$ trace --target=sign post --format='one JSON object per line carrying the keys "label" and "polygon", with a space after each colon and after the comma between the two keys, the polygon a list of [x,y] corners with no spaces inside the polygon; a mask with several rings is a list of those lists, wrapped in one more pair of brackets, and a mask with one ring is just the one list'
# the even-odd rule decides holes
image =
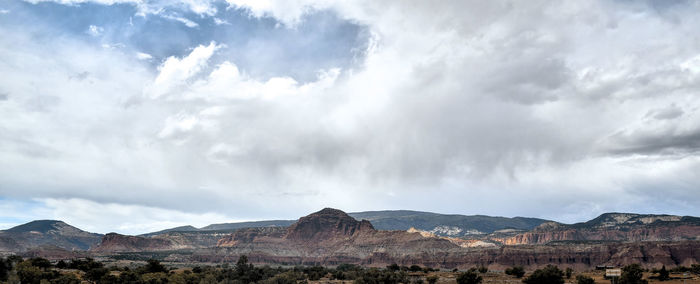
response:
{"label": "sign post", "polygon": [[605,276],[611,278],[611,283],[614,284],[618,281],[616,281],[621,275],[621,269],[606,269],[606,271]]}

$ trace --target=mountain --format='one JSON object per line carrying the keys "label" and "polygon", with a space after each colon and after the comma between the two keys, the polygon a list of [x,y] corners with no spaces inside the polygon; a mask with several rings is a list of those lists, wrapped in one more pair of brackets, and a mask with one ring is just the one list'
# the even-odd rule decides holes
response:
{"label": "mountain", "polygon": [[370,211],[364,212],[350,213],[348,214],[358,220],[365,219],[369,221],[379,230],[407,230],[412,228],[433,233],[439,236],[464,237],[472,235],[489,234],[499,230],[509,229],[524,230],[530,230],[548,221],[543,219],[518,217],[511,218],[503,217],[496,217],[480,215],[471,215],[471,216],[452,214],[442,214],[426,212],[403,210],[389,211]]}
{"label": "mountain", "polygon": [[190,225],[186,225],[188,226],[184,226],[176,227],[172,228],[154,232],[149,233],[140,235],[146,237],[150,236],[159,235],[172,232],[194,232],[199,231],[201,230],[197,228]]}
{"label": "mountain", "polygon": [[96,245],[100,242],[102,235],[84,231],[58,220],[37,220],[5,230],[0,231],[0,251],[17,252],[25,251],[42,246],[47,245],[71,251],[76,250],[86,250]]}
{"label": "mountain", "polygon": [[221,231],[226,230],[232,230],[244,228],[267,227],[288,227],[296,221],[294,220],[270,220],[266,221],[260,221],[244,222],[228,223],[212,224],[201,228],[200,230],[217,230]]}
{"label": "mountain", "polygon": [[506,245],[543,244],[565,241],[605,241],[628,242],[667,241],[700,240],[700,218],[687,216],[641,214],[627,213],[606,213],[589,221],[569,225],[553,222],[545,223],[528,232],[523,233],[501,240]]}
{"label": "mountain", "polygon": [[[377,230],[400,230],[405,231],[412,228],[432,233],[438,236],[463,237],[472,235],[489,234],[501,230],[530,230],[545,222],[551,222],[545,219],[517,217],[512,218],[477,215],[470,216],[453,214],[443,214],[427,212],[404,210],[385,210],[381,211],[372,211],[349,213],[347,214],[357,220],[369,220]],[[198,230],[232,230],[244,228],[267,227],[287,227],[293,224],[297,220],[272,220],[264,221],[212,224]],[[156,232],[144,235],[154,235],[161,232]],[[165,231],[176,231],[179,227]]]}

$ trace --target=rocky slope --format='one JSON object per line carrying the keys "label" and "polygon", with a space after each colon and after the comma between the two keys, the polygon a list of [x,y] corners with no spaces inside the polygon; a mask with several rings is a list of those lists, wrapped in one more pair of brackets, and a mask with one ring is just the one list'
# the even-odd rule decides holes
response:
{"label": "rocky slope", "polygon": [[20,252],[46,245],[53,246],[70,251],[75,250],[86,250],[96,245],[100,242],[102,235],[98,234],[90,233],[69,225],[61,221],[51,220],[37,220],[2,231],[0,231],[0,251],[11,252]]}
{"label": "rocky slope", "polygon": [[135,236],[130,236],[113,233],[107,233],[102,239],[101,243],[96,247],[90,250],[94,252],[130,252],[153,251],[172,250],[175,246],[170,240],[159,238],[150,238]]}
{"label": "rocky slope", "polygon": [[607,213],[587,222],[568,225],[551,222],[543,224],[531,231],[498,240],[507,245],[542,244],[559,241],[610,241],[629,242],[662,241],[700,240],[700,218],[665,215],[647,215],[623,213]]}

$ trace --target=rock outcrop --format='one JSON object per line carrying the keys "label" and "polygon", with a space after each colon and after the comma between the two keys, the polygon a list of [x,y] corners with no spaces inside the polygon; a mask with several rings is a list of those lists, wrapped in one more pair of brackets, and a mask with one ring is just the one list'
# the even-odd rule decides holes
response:
{"label": "rock outcrop", "polygon": [[153,251],[173,250],[175,248],[173,244],[170,240],[158,238],[151,238],[123,235],[115,233],[108,233],[103,238],[101,243],[96,247],[91,250],[94,252],[107,252],[111,253],[116,252],[130,252]]}
{"label": "rock outcrop", "polygon": [[607,213],[587,222],[568,225],[550,222],[542,224],[533,230],[500,240],[505,245],[544,244],[560,241],[607,241],[632,242],[700,240],[700,218],[666,215],[646,215],[623,213]]}

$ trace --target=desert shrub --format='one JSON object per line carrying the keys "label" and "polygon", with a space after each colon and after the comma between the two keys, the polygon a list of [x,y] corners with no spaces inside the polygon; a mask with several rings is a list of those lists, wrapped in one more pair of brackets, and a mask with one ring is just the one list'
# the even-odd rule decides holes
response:
{"label": "desert shrub", "polygon": [[148,273],[156,273],[163,272],[167,273],[168,269],[157,260],[155,259],[149,259],[148,261],[147,259],[147,264],[141,268],[139,272],[143,273],[141,274]]}
{"label": "desert shrub", "polygon": [[468,271],[458,275],[456,280],[458,284],[478,284],[482,282],[483,278],[473,271]]}
{"label": "desert shrub", "polygon": [[670,279],[669,271],[667,269],[666,271],[665,265],[658,271],[658,275],[657,279],[660,281],[665,281]]}
{"label": "desert shrub", "polygon": [[49,260],[39,257],[35,257],[37,258],[32,258],[29,260],[33,266],[43,269],[47,269],[51,267],[52,266]]}
{"label": "desert shrub", "polygon": [[699,274],[700,276],[700,264],[692,264],[690,268],[689,269],[690,272],[695,274]]}
{"label": "desert shrub", "polygon": [[391,271],[396,271],[400,270],[400,266],[398,264],[394,263],[390,264],[392,265],[387,266],[387,269]]}
{"label": "desert shrub", "polygon": [[563,278],[564,274],[557,266],[548,265],[544,268],[535,270],[531,275],[521,281],[527,284],[563,284],[564,282]]}
{"label": "desert shrub", "polygon": [[67,274],[63,274],[56,278],[50,281],[51,284],[79,284],[82,282],[72,273],[65,273]]}
{"label": "desert shrub", "polygon": [[512,275],[516,277],[516,278],[520,278],[524,276],[525,272],[524,268],[521,266],[513,266],[515,267],[505,269],[505,273],[508,275]]}
{"label": "desert shrub", "polygon": [[568,266],[565,270],[565,276],[568,280],[569,279],[571,278],[573,273],[573,269],[569,267]]}
{"label": "desert shrub", "polygon": [[366,270],[360,271],[358,276],[353,283],[358,284],[387,284],[408,283],[409,281],[407,274],[404,271],[396,272],[385,270],[380,270],[375,268],[371,268]]}
{"label": "desert shrub", "polygon": [[142,275],[141,274],[141,279],[145,282],[151,284],[164,284],[168,283],[168,274],[164,272],[156,272],[154,273],[146,273]]}
{"label": "desert shrub", "polygon": [[12,268],[12,264],[10,260],[7,260],[3,258],[0,258],[0,281],[7,281],[9,274]]}
{"label": "desert shrub", "polygon": [[582,275],[578,275],[576,278],[576,283],[579,284],[595,284],[595,282],[593,278],[586,276]]}
{"label": "desert shrub", "polygon": [[320,266],[312,266],[310,267],[302,267],[301,270],[303,272],[307,279],[312,281],[316,281],[325,276],[328,272],[324,267]]}
{"label": "desert shrub", "polygon": [[60,260],[56,263],[55,267],[60,269],[64,269],[68,267],[68,265],[64,260]]}
{"label": "desert shrub", "polygon": [[354,264],[341,264],[336,267],[336,270],[341,271],[351,271],[362,270],[362,267],[359,266]]}
{"label": "desert shrub", "polygon": [[85,277],[88,279],[96,282],[109,273],[109,269],[102,267],[98,268],[94,268],[89,270],[85,273]]}
{"label": "desert shrub", "polygon": [[21,283],[40,283],[41,277],[41,270],[38,268],[31,265],[31,262],[25,261],[21,261],[17,266],[17,275]]}
{"label": "desert shrub", "polygon": [[644,284],[648,283],[646,280],[642,279],[644,270],[639,264],[632,264],[626,266],[622,268],[622,273],[618,283],[623,284]]}
{"label": "desert shrub", "polygon": [[416,265],[412,265],[409,267],[409,271],[414,272],[418,272],[423,270],[420,266]]}
{"label": "desert shrub", "polygon": [[428,284],[433,284],[437,283],[437,282],[439,279],[440,278],[436,275],[430,275],[426,277],[426,282],[427,280]]}
{"label": "desert shrub", "polygon": [[86,272],[91,269],[96,268],[100,268],[104,266],[102,263],[94,261],[95,260],[91,258],[87,258],[83,260],[79,259],[73,259],[68,266],[68,268],[82,270],[80,271]]}
{"label": "desert shrub", "polygon": [[488,272],[488,268],[482,265],[482,267],[481,265],[478,269],[478,271],[481,273],[486,273]]}

